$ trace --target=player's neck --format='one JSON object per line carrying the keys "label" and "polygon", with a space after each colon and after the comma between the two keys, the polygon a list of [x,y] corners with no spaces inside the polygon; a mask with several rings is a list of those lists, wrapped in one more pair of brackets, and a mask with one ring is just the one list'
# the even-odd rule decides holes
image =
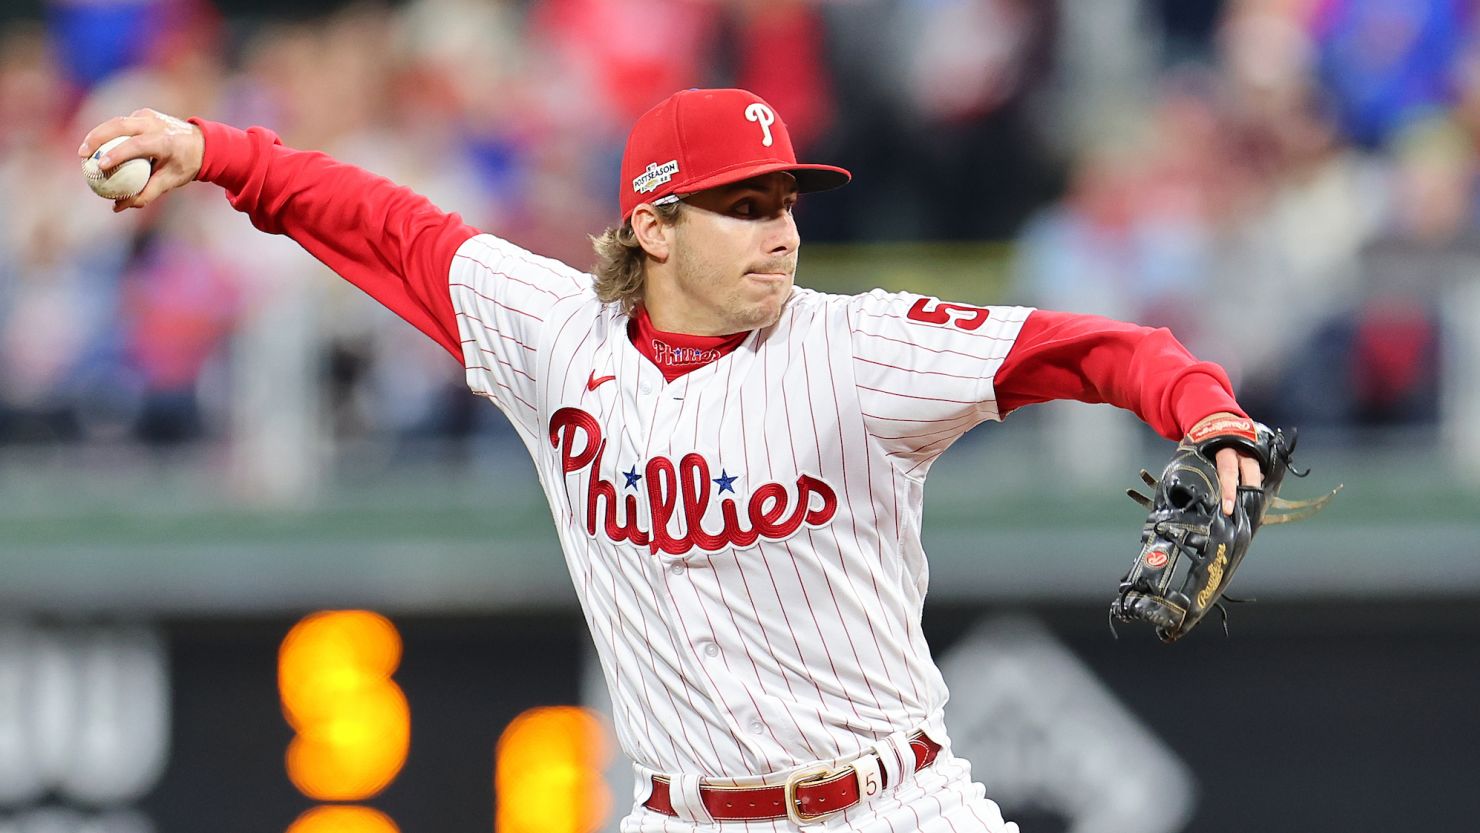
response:
{"label": "player's neck", "polygon": [[705,366],[733,351],[744,341],[748,333],[744,332],[722,336],[706,336],[666,332],[655,327],[645,308],[639,306],[629,321],[628,334],[637,350],[657,366],[668,382],[672,381],[687,373]]}

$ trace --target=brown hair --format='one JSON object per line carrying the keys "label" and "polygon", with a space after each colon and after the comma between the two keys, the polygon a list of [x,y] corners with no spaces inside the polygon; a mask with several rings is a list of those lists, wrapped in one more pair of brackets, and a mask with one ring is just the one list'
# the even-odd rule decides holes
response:
{"label": "brown hair", "polygon": [[[624,312],[631,314],[642,299],[645,282],[644,270],[646,254],[637,239],[629,219],[620,227],[609,228],[600,235],[591,237],[597,258],[593,271],[595,278],[594,286],[598,299],[605,303],[620,302]],[[653,206],[661,222],[669,224],[676,223],[682,204],[676,202]]]}

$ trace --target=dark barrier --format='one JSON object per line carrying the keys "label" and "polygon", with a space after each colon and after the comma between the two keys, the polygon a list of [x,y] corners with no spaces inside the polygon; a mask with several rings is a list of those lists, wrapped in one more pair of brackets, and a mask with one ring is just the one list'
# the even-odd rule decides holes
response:
{"label": "dark barrier", "polygon": [[[1328,831],[1474,831],[1480,826],[1480,605],[1465,600],[1391,605],[1332,603],[1306,606],[1254,605],[1234,609],[1227,639],[1214,617],[1176,646],[1161,646],[1150,633],[1125,630],[1115,641],[1103,621],[1103,612],[1075,607],[1033,612],[1059,646],[1090,672],[1082,679],[1062,674],[1035,677],[1038,708],[1013,710],[1002,718],[1012,724],[989,735],[1008,744],[1009,779],[997,793],[1025,831],[1099,830],[1150,833],[1158,829],[1266,833]],[[950,715],[959,744],[971,740],[970,703],[983,694],[965,685],[951,652],[983,634],[1013,633],[976,610],[961,608],[927,613],[927,627],[953,687]],[[1067,783],[1084,793],[1100,789],[1109,801],[1127,790],[1149,803],[1130,807],[1115,826],[1074,825],[1096,814],[1072,801],[1054,800]],[[1121,742],[1113,723],[1077,713],[1078,707],[1119,708],[1146,733],[1146,746]],[[1185,789],[1189,801],[1183,825],[1157,828],[1158,809],[1176,804]],[[1064,685],[1103,686],[1111,707],[1092,695],[1051,690],[1056,679]],[[1096,784],[1094,770],[1078,762],[1103,756],[1109,773]],[[1069,746],[1067,756],[1034,755],[1035,746]],[[987,781],[1001,766],[984,760],[976,775]],[[1167,770],[1147,765],[1161,753],[1171,760]],[[1165,782],[1147,783],[1152,776],[1167,774]],[[993,756],[989,748],[967,754]]]}
{"label": "dark barrier", "polygon": [[[1329,602],[1314,606],[1259,605],[1237,610],[1231,639],[1213,621],[1176,646],[1162,646],[1148,633],[1126,631],[1115,641],[1104,624],[1104,610],[1079,605],[1008,612],[965,606],[931,607],[925,625],[954,690],[949,715],[957,748],[977,761],[977,775],[1027,833],[1198,831],[1473,831],[1480,803],[1480,603],[1457,600],[1382,606]],[[14,728],[0,761],[0,824],[48,816],[59,830],[160,831],[283,832],[315,801],[296,790],[285,769],[285,754],[295,734],[286,721],[277,676],[278,647],[295,620],[172,620],[154,628],[155,660],[138,628],[46,624],[11,625],[0,645],[0,679],[29,680],[27,668],[52,669],[38,677],[62,696],[0,698],[0,734]],[[393,782],[363,804],[380,810],[403,830],[492,831],[495,746],[508,722],[530,706],[581,703],[590,647],[578,616],[395,620],[404,648],[393,678],[411,707],[411,748]],[[170,716],[166,729],[150,728],[151,698]],[[125,684],[112,705],[98,691]],[[58,757],[57,750],[89,750],[95,754]],[[151,662],[165,684],[149,684]]]}

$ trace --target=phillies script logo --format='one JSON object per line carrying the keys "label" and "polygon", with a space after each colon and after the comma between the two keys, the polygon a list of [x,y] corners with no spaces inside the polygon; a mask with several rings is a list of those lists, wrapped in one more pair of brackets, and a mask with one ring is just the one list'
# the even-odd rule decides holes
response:
{"label": "phillies script logo", "polygon": [[690,347],[673,346],[661,340],[655,339],[651,341],[656,362],[661,365],[676,365],[698,363],[706,363],[719,358],[720,354],[717,349],[705,349]]}
{"label": "phillies script logo", "polygon": [[[825,481],[803,474],[797,478],[795,499],[780,483],[767,483],[754,490],[742,511],[738,498],[723,496],[717,498],[723,526],[713,533],[705,529],[701,522],[716,494],[708,462],[698,453],[685,454],[677,463],[661,455],[647,461],[641,480],[649,511],[645,530],[636,494],[623,495],[624,520],[618,517],[618,492],[615,484],[599,476],[606,444],[596,418],[580,409],[566,407],[551,416],[549,436],[552,447],[559,448],[564,475],[589,468],[591,472],[586,498],[586,530],[595,538],[599,525],[609,539],[649,547],[651,553],[685,554],[694,548],[713,552],[729,546],[748,547],[761,538],[781,541],[805,525],[816,527],[827,524],[837,512],[836,492]],[[673,533],[672,520],[681,519],[682,534]]]}

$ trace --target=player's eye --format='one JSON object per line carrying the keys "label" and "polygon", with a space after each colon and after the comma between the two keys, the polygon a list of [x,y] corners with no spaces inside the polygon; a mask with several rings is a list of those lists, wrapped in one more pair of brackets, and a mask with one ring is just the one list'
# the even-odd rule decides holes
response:
{"label": "player's eye", "polygon": [[775,207],[768,199],[764,202],[748,197],[735,202],[730,209],[730,215],[745,219],[758,219],[764,217],[773,217],[792,213],[798,201],[795,197],[784,199],[779,207]]}

